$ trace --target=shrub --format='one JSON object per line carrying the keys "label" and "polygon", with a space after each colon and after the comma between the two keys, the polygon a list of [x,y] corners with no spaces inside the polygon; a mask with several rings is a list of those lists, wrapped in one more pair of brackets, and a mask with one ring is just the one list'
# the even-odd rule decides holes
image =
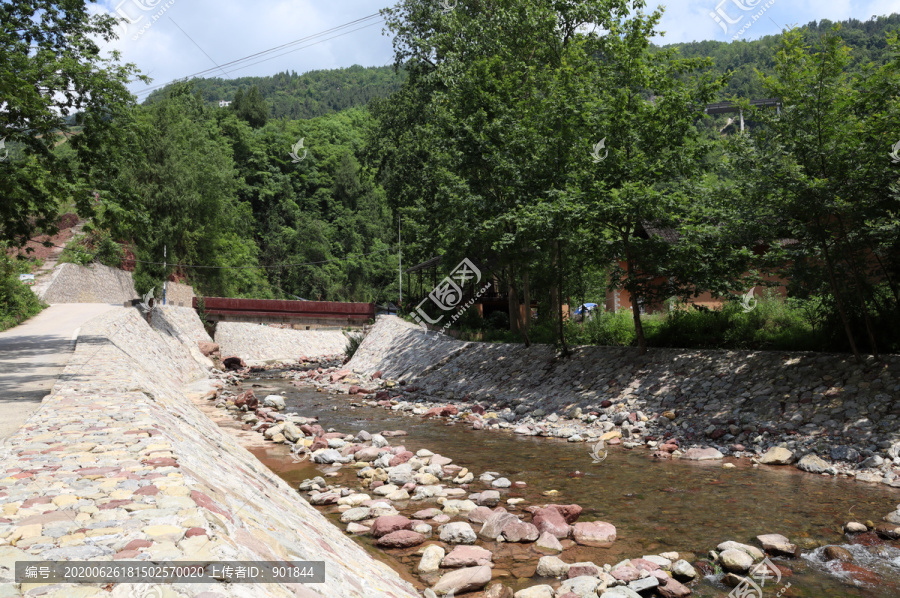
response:
{"label": "shrub", "polygon": [[25,260],[19,260],[8,256],[6,244],[0,244],[0,330],[8,329],[37,314],[45,307],[29,287],[21,283],[18,279],[18,275],[30,272],[30,267]]}
{"label": "shrub", "polygon": [[344,333],[347,338],[347,343],[345,347],[344,352],[347,360],[351,359],[359,347],[365,337],[364,333]]}
{"label": "shrub", "polygon": [[124,258],[124,251],[119,243],[115,242],[108,232],[97,229],[92,229],[72,239],[60,254],[59,263],[69,262],[84,266],[94,262],[98,262],[109,267],[119,268]]}

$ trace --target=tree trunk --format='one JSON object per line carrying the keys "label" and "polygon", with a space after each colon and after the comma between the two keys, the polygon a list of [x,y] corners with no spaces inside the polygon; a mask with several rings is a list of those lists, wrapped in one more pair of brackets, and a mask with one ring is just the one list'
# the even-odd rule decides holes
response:
{"label": "tree trunk", "polygon": [[[640,355],[645,355],[647,348],[642,323],[640,309],[640,297],[634,285],[628,285],[632,287],[628,289],[631,303],[636,336]],[[628,279],[631,278],[634,272],[634,266],[627,243],[626,246],[626,263]]]}
{"label": "tree trunk", "polygon": [[563,260],[562,253],[562,243],[558,239],[555,243],[556,252],[558,259],[558,265],[556,269],[558,274],[556,291],[557,291],[558,322],[559,324],[558,331],[562,354],[564,356],[569,356],[569,351],[564,337],[565,329],[563,315],[563,299],[562,295],[563,289],[563,271],[561,264]]}
{"label": "tree trunk", "polygon": [[523,300],[525,307],[525,328],[530,330],[531,322],[531,296],[529,278],[529,274],[527,268],[523,273]]}
{"label": "tree trunk", "polygon": [[834,272],[832,260],[826,243],[823,243],[823,252],[825,259],[829,280],[839,313],[852,351],[857,361],[861,362],[862,360],[856,344],[848,318],[842,301]]}
{"label": "tree trunk", "polygon": [[520,312],[518,296],[514,282],[513,282],[510,268],[510,278],[508,282],[508,302],[509,324],[509,330],[512,332],[519,332],[520,328],[519,320]]}
{"label": "tree trunk", "polygon": [[523,341],[526,347],[530,347],[530,340],[528,334],[528,328],[523,319],[521,313],[521,307],[519,303],[517,287],[515,283],[514,270],[510,267],[510,277],[508,285],[508,294],[509,292],[508,304],[510,316],[510,330],[514,332],[518,332],[522,335]]}

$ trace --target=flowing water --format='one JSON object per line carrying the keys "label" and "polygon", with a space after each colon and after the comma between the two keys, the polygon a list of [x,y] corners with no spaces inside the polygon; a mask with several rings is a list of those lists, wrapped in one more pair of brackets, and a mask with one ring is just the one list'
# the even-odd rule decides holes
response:
{"label": "flowing water", "polygon": [[[840,529],[847,520],[878,522],[900,502],[900,491],[889,487],[805,473],[791,467],[753,467],[737,460],[735,469],[722,469],[722,462],[661,461],[650,458],[650,451],[611,448],[605,461],[593,464],[589,445],[555,439],[517,436],[508,431],[474,431],[464,424],[448,425],[446,421],[406,416],[380,408],[350,406],[351,399],[298,388],[283,379],[255,378],[244,383],[263,386],[255,394],[281,394],[287,399],[287,411],[308,417],[317,416],[323,428],[354,434],[359,431],[407,430],[408,436],[389,439],[413,452],[425,448],[453,459],[454,463],[470,469],[477,476],[469,491],[477,492],[486,487],[476,479],[484,471],[495,471],[513,481],[526,481],[527,487],[502,490],[502,498],[525,497],[525,504],[574,503],[583,506],[582,520],[604,520],[616,525],[618,538],[610,549],[571,547],[560,556],[567,562],[590,561],[601,564],[669,551],[702,556],[726,539],[755,544],[756,535],[779,532],[794,541],[807,538],[848,547],[864,570],[843,572],[821,562],[820,551],[780,563],[793,569],[794,574],[764,588],[762,596],[900,598],[900,551],[866,534],[856,541],[879,546],[850,545]],[[254,451],[257,457],[295,488],[304,479],[330,471],[339,474],[328,481],[356,488],[356,470],[292,462],[286,446],[274,444]],[[517,589],[542,582],[532,578],[540,553],[528,545],[484,543],[478,543],[495,552],[494,576]],[[422,589],[424,581],[410,573],[418,562],[417,549],[380,551],[365,536],[356,539]],[[696,597],[725,597],[731,591],[711,576],[692,586]],[[428,501],[397,505],[405,515],[435,505]],[[330,507],[322,510],[339,526],[337,509]],[[540,493],[553,489],[560,493],[549,498]]]}

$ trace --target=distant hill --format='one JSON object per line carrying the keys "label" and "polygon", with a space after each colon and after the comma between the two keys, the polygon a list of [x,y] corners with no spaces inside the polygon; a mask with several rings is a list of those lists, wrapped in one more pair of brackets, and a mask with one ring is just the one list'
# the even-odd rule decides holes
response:
{"label": "distant hill", "polygon": [[[398,73],[391,66],[377,67],[364,67],[355,65],[348,68],[312,71],[302,74],[284,72],[271,76],[237,78],[233,79],[211,78],[193,80],[195,88],[200,91],[205,101],[215,104],[222,100],[231,101],[239,88],[246,90],[256,85],[270,108],[270,118],[307,119],[341,111],[353,107],[366,105],[372,99],[385,97],[399,89],[405,77],[403,70]],[[144,103],[153,103],[160,98],[163,90],[157,90],[149,95]]]}
{"label": "distant hill", "polygon": [[[729,70],[733,71],[732,79],[723,93],[723,97],[737,96],[758,99],[766,95],[753,69],[771,75],[775,60],[775,51],[781,35],[769,35],[756,40],[731,42],[705,41],[675,44],[666,47],[676,47],[685,58],[712,57],[715,64],[713,72],[720,73]],[[867,21],[852,19],[840,22],[842,39],[852,48],[852,61],[850,69],[854,71],[868,63],[882,64],[887,58],[886,32],[900,30],[900,13],[888,16],[874,17]],[[834,22],[827,20],[809,22],[806,27],[814,36],[821,36],[832,29]]]}
{"label": "distant hill", "polygon": [[[366,67],[355,65],[344,69],[310,71],[303,74],[283,72],[272,76],[244,77],[233,79],[211,78],[194,80],[195,88],[200,91],[205,101],[216,105],[220,100],[231,101],[239,88],[246,90],[255,84],[270,108],[270,118],[308,119],[367,104],[374,98],[382,98],[399,89],[405,78],[404,71],[395,72],[392,66]],[[756,40],[728,42],[706,41],[673,44],[663,47],[675,47],[686,58],[711,56],[716,64],[711,71],[718,73],[733,70],[733,77],[721,97],[762,98],[765,94],[754,70],[770,74],[774,63],[775,49],[781,35],[769,35]],[[841,34],[853,51],[852,71],[869,62],[880,64],[886,60],[886,32],[900,30],[900,13],[863,21],[852,19],[841,22]],[[828,20],[810,22],[806,26],[813,35],[822,36],[835,24]],[[156,90],[144,102],[151,103],[160,98],[163,90]]]}

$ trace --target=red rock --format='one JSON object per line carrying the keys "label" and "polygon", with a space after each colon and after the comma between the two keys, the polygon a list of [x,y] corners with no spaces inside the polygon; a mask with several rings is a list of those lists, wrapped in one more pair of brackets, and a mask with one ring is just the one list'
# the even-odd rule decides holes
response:
{"label": "red rock", "polygon": [[373,522],[371,528],[371,535],[376,538],[382,537],[394,532],[402,530],[409,530],[412,526],[411,520],[404,516],[397,515],[391,516],[381,516],[376,518]]}
{"label": "red rock", "polygon": [[309,448],[309,452],[313,452],[320,449],[329,448],[326,440],[318,436],[313,442]]}
{"label": "red rock", "polygon": [[375,545],[386,548],[406,548],[422,544],[426,540],[425,536],[409,530],[400,530],[388,534],[377,539]]}
{"label": "red rock", "polygon": [[616,529],[612,524],[599,521],[593,522],[581,522],[574,524],[572,535],[577,544],[587,546],[608,548],[612,545],[616,538]]}
{"label": "red rock", "polygon": [[467,516],[468,520],[473,523],[477,523],[482,524],[493,514],[493,511],[487,507],[483,506],[480,506],[475,509],[469,512]]}
{"label": "red rock", "polygon": [[518,542],[534,542],[540,537],[540,533],[536,526],[516,519],[505,524],[502,528],[501,534],[507,542],[517,543]]}
{"label": "red rock", "polygon": [[441,409],[440,414],[443,417],[447,417],[457,415],[459,412],[458,408],[454,406],[446,406]]}
{"label": "red rock", "polygon": [[346,370],[340,370],[335,372],[330,375],[330,382],[337,382],[349,376],[353,372]]}
{"label": "red rock", "polygon": [[647,560],[640,558],[630,559],[630,565],[639,570],[646,570],[650,572],[660,569],[659,565]]}
{"label": "red rock", "polygon": [[600,404],[601,408],[607,408],[611,406],[612,406],[612,402],[609,400],[603,400]]}
{"label": "red rock", "polygon": [[129,542],[123,549],[127,551],[136,550],[140,548],[144,548],[152,546],[153,542],[149,540],[140,539],[136,539]]}
{"label": "red rock", "polygon": [[214,500],[204,493],[194,490],[192,490],[190,495],[192,499],[198,506],[226,517],[229,521],[233,522],[233,519],[231,515],[220,507]]}
{"label": "red rock", "polygon": [[380,370],[372,374],[371,378],[374,379],[380,379],[382,376],[383,374],[384,373]]}
{"label": "red rock", "polygon": [[671,453],[666,451],[660,450],[658,450],[653,453],[652,452],[652,457],[659,459],[670,459],[671,457]]}
{"label": "red rock", "polygon": [[389,395],[388,391],[377,391],[375,394],[375,400],[379,401],[383,401],[389,399]]}
{"label": "red rock", "polygon": [[346,434],[338,432],[331,432],[329,433],[325,433],[321,436],[326,440],[333,439],[343,439],[346,435]]}
{"label": "red rock", "polygon": [[389,462],[389,466],[392,467],[405,463],[411,459],[415,455],[409,451],[405,451],[394,456]]}
{"label": "red rock", "polygon": [[634,567],[626,565],[613,569],[610,573],[615,579],[626,582],[633,581],[640,578],[640,572]]}
{"label": "red rock", "polygon": [[25,509],[29,508],[35,505],[46,504],[51,502],[51,497],[35,497],[25,500],[20,506],[20,508]]}
{"label": "red rock", "polygon": [[258,400],[255,396],[253,390],[248,390],[235,397],[234,404],[238,407],[242,407],[246,406],[248,410],[256,410],[259,404]]}
{"label": "red rock", "polygon": [[349,387],[348,392],[350,395],[355,395],[360,394],[360,387],[356,385],[353,385]]}
{"label": "red rock", "polygon": [[692,591],[691,589],[674,579],[667,576],[665,580],[660,579],[660,584],[656,590],[662,598],[685,598],[691,595]]}
{"label": "red rock", "polygon": [[570,534],[570,527],[560,512],[553,508],[549,508],[540,509],[534,513],[532,522],[537,528],[539,532],[547,532],[559,539],[568,537]]}
{"label": "red rock", "polygon": [[475,414],[482,415],[486,412],[486,411],[485,407],[479,404],[476,404],[471,407],[471,412]]}
{"label": "red rock", "polygon": [[208,536],[207,531],[203,528],[197,527],[193,527],[188,529],[185,533],[185,537],[188,538],[195,536]]}
{"label": "red rock", "polygon": [[492,561],[492,553],[488,550],[477,546],[465,545],[457,545],[444,558],[441,563],[441,567],[451,568],[483,565]]}
{"label": "red rock", "polygon": [[205,356],[209,356],[219,351],[219,346],[217,343],[206,341],[198,341],[198,346],[201,353]]}
{"label": "red rock", "polygon": [[576,522],[580,516],[583,510],[582,507],[576,504],[563,505],[557,504],[548,504],[546,508],[551,508],[557,510],[563,517],[568,524],[572,524]]}

